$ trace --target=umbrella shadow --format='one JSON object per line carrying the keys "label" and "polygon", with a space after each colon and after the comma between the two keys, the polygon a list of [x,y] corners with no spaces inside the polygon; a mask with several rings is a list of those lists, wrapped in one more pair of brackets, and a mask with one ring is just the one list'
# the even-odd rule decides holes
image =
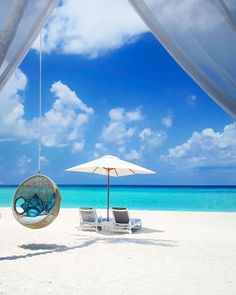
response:
{"label": "umbrella shadow", "polygon": [[[143,234],[158,233],[162,233],[165,231],[163,230],[158,230],[153,228],[143,227],[141,229],[137,228],[136,230],[135,227],[132,231],[133,234]],[[112,234],[111,233],[103,231],[99,231],[96,233],[98,233],[102,235],[110,235]],[[115,232],[111,235],[116,236],[117,234],[117,236],[122,235],[127,235],[127,233],[121,233]],[[76,227],[75,227],[79,232],[80,228],[79,226],[78,226]]]}
{"label": "umbrella shadow", "polygon": [[82,248],[90,246],[97,243],[123,244],[125,243],[130,244],[149,245],[165,247],[174,247],[178,246],[177,241],[173,240],[157,239],[146,239],[128,238],[120,237],[114,238],[114,236],[110,237],[95,237],[80,235],[78,234],[80,242],[81,240],[83,244],[72,246],[53,244],[25,244],[17,246],[22,249],[26,250],[35,251],[32,253],[28,253],[24,255],[14,255],[10,256],[0,257],[0,262],[5,261],[10,261],[14,260],[32,258],[38,256],[64,252],[71,251]]}
{"label": "umbrella shadow", "polygon": [[[146,239],[148,238],[143,239],[139,238],[135,238],[134,235],[128,235],[124,233],[117,233],[113,234],[104,232],[105,233],[99,232],[99,237],[95,237],[90,235],[80,234],[75,234],[75,236],[79,237],[79,240],[84,239],[88,239],[92,238],[94,239],[94,243],[100,243],[121,244],[125,243],[129,244],[150,245],[156,246],[171,247],[177,247],[179,243],[175,240],[169,239]],[[101,237],[100,235],[104,235],[106,237]]]}

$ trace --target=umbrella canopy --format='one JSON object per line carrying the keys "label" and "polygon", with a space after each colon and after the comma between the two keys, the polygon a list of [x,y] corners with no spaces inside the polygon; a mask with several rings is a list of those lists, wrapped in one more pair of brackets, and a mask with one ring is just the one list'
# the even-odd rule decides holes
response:
{"label": "umbrella canopy", "polygon": [[80,172],[95,173],[105,175],[109,176],[108,177],[108,183],[107,206],[107,220],[109,220],[109,203],[110,181],[110,176],[116,177],[129,175],[140,174],[152,174],[156,173],[156,172],[131,163],[120,159],[120,158],[113,156],[109,155],[105,155],[105,156],[95,160],[75,166],[71,168],[66,169],[66,171],[73,171]]}

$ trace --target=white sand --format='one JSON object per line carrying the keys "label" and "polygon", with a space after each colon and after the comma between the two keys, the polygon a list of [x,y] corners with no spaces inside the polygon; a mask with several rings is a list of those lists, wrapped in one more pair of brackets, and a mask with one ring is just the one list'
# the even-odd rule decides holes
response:
{"label": "white sand", "polygon": [[[187,294],[216,295],[236,295],[236,213],[165,212],[151,211],[131,211],[131,216],[143,218],[143,228],[142,232],[134,234],[105,235],[94,232],[82,232],[77,229],[79,222],[78,209],[62,209],[59,216],[49,227],[39,230],[32,230],[23,227],[15,221],[9,208],[0,208],[1,217],[0,222],[0,294],[30,294],[34,295],[39,294],[98,294],[113,295],[117,294],[172,295]],[[105,215],[105,211],[98,209],[98,213]]]}

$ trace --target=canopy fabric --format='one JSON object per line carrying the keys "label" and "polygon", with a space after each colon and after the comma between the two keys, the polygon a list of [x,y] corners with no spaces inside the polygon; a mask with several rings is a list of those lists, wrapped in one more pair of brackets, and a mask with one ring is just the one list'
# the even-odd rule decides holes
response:
{"label": "canopy fabric", "polygon": [[107,155],[95,160],[91,161],[65,170],[67,171],[71,171],[84,172],[95,173],[104,175],[108,175],[108,169],[109,171],[109,175],[115,177],[130,175],[137,174],[154,174],[155,172],[151,170],[142,167],[128,162],[120,159],[120,158],[109,155]]}
{"label": "canopy fabric", "polygon": [[58,0],[6,0],[0,0],[0,76],[0,90],[1,90],[10,77],[12,73],[22,61],[39,32],[49,16],[58,3]]}
{"label": "canopy fabric", "polygon": [[213,99],[218,104],[226,111],[236,118],[236,0],[185,0],[181,1],[177,0],[129,0],[139,15],[149,27],[157,38],[172,56],[183,68]]}

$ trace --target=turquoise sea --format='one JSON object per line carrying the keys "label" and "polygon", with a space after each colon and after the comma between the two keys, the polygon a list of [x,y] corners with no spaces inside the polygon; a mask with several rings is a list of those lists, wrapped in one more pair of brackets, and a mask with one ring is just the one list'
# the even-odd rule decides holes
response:
{"label": "turquoise sea", "polygon": [[[129,209],[148,210],[160,210],[183,211],[201,211],[236,212],[236,186],[153,186],[112,186],[110,193],[110,206],[128,207]],[[87,207],[106,208],[106,199],[107,193],[106,186],[86,185],[88,186],[77,186],[60,186],[62,197],[62,207],[66,208]],[[12,197],[17,186],[0,186],[0,207],[10,207]]]}

